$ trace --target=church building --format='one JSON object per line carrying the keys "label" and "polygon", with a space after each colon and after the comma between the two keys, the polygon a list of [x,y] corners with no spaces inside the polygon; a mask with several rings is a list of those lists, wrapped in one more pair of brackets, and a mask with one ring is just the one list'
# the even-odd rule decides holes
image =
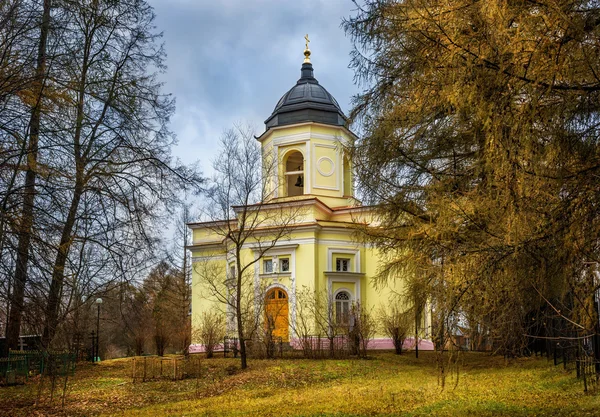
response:
{"label": "church building", "polygon": [[[268,182],[270,189],[261,207],[301,207],[303,211],[292,228],[259,257],[257,247],[250,242],[243,248],[243,257],[256,260],[252,268],[255,301],[264,307],[262,314],[278,309],[273,334],[293,346],[297,346],[299,314],[304,314],[299,305],[300,293],[325,294],[331,314],[332,325],[348,323],[348,317],[354,305],[359,305],[375,318],[380,308],[388,306],[403,289],[402,278],[396,279],[384,286],[375,286],[371,279],[376,275],[381,260],[377,249],[359,239],[356,223],[370,223],[370,209],[364,206],[354,197],[352,160],[345,154],[344,147],[358,138],[347,128],[347,119],[336,100],[316,79],[307,43],[299,80],[278,101],[272,113],[265,121],[266,129],[257,139],[264,154],[275,155],[276,168]],[[193,243],[188,248],[192,254],[193,273],[192,280],[192,328],[199,327],[201,314],[214,308],[230,315],[231,309],[219,302],[207,288],[200,271],[209,261],[225,282],[235,266],[233,256],[222,236],[214,232],[215,222],[187,224],[193,232]],[[424,312],[421,327],[419,349],[432,349],[429,335],[430,317]],[[378,329],[368,349],[393,349],[393,345],[382,329]],[[193,334],[190,352],[200,352],[204,348]],[[235,337],[235,323],[230,316],[227,324],[229,333]],[[406,347],[414,346],[412,335],[405,342]]]}

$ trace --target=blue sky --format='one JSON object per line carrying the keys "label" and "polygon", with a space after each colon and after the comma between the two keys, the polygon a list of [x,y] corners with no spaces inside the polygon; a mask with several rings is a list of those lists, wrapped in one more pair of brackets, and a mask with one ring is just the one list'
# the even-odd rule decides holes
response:
{"label": "blue sky", "polygon": [[337,100],[347,115],[351,98],[358,90],[353,81],[353,72],[349,67],[351,44],[340,27],[341,19],[352,15],[356,6],[349,0],[308,0],[302,1],[280,0],[148,0],[155,9],[157,29],[164,32],[168,71],[163,77],[166,83],[165,90],[176,96],[177,108],[170,125],[179,140],[173,154],[186,162],[200,161],[202,172],[209,175],[211,161],[218,149],[218,141],[222,132],[237,122],[248,122],[255,126],[259,135],[264,130],[264,121],[271,113],[278,100],[298,79],[303,58],[304,34],[309,33],[315,77]]}

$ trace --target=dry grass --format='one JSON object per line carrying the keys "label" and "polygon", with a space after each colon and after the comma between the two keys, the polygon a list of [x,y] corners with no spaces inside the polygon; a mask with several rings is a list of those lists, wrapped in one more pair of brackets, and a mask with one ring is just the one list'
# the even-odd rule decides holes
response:
{"label": "dry grass", "polygon": [[107,361],[95,366],[87,364],[80,367],[70,386],[65,408],[47,405],[33,407],[35,384],[0,389],[0,414],[19,416],[42,415],[86,416],[92,415],[161,416],[280,416],[284,415],[307,416],[352,416],[375,415],[420,416],[430,415],[443,416],[600,416],[600,396],[584,395],[582,386],[573,373],[567,373],[543,359],[528,358],[506,361],[501,358],[474,353],[461,354],[457,386],[455,386],[457,372],[449,372],[444,391],[440,389],[434,353],[426,352],[417,360],[411,355],[376,354],[371,360],[252,360],[247,371],[229,375],[227,368],[238,361],[217,358],[203,361],[203,378],[180,381],[162,381],[131,384],[129,359]]}

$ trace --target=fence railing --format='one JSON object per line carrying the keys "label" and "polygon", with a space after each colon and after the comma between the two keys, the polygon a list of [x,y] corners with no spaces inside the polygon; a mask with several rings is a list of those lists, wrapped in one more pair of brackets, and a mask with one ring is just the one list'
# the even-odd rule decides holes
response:
{"label": "fence railing", "polygon": [[598,367],[600,366],[600,362],[594,358],[587,355],[577,360],[578,377],[583,381],[584,388],[584,392],[598,392],[598,389],[600,373],[598,373]]}
{"label": "fence railing", "polygon": [[179,380],[190,378],[199,378],[201,373],[201,361],[199,356],[191,356],[187,357],[181,356],[166,357],[150,356],[133,357],[131,361],[131,376],[134,383],[160,379]]}
{"label": "fence railing", "polygon": [[0,358],[0,383],[2,383],[10,385],[27,381],[29,377],[37,375],[64,376],[69,375],[74,375],[76,366],[76,355],[68,352],[36,351],[18,351],[10,350],[8,358]]}
{"label": "fence railing", "polygon": [[239,352],[239,347],[238,338],[232,337],[225,337],[223,343],[223,354],[226,358],[228,353],[233,353],[234,358],[235,356],[236,358]]}
{"label": "fence railing", "polygon": [[600,376],[600,360],[598,360],[596,351],[600,350],[600,346],[596,346],[600,343],[600,338],[596,335],[583,336],[585,337],[558,338],[549,345],[549,357],[551,357],[555,366],[562,366],[565,371],[576,372],[576,377],[582,381],[585,392],[590,392],[597,393],[598,391]]}
{"label": "fence railing", "polygon": [[328,338],[320,336],[304,336],[299,338],[296,343],[298,344],[303,353],[303,356],[307,358],[317,359],[328,358],[346,358],[350,356],[352,348],[349,337],[345,335],[339,335],[332,338]]}

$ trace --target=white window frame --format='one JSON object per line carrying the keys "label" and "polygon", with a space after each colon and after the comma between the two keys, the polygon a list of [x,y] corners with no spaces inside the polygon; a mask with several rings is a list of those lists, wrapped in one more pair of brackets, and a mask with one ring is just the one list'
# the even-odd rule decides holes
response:
{"label": "white window frame", "polygon": [[[350,317],[353,300],[352,292],[346,288],[341,288],[336,290],[333,296],[333,309],[335,324],[340,325],[346,326],[350,325]],[[347,307],[347,312],[346,322],[340,321],[340,314],[338,314],[338,302],[340,305],[340,310],[343,315],[344,305],[348,306]],[[340,299],[336,298],[342,293],[348,294],[348,299]]]}
{"label": "white window frame", "polygon": [[[263,273],[266,274],[270,274],[274,273],[274,263],[272,258],[267,258],[269,259],[263,259]],[[269,263],[270,267],[268,270],[267,266]]]}
{"label": "white window frame", "polygon": [[[284,273],[289,273],[290,271],[290,261],[291,261],[290,257],[284,256],[280,257],[279,258],[279,263],[278,261],[279,267],[279,272]],[[283,269],[283,265],[284,261],[287,261],[287,269],[285,270]]]}
{"label": "white window frame", "polygon": [[327,250],[327,271],[332,272],[337,272],[334,267],[334,255],[354,255],[354,269],[350,272],[357,273],[361,273],[360,253],[360,249],[340,248],[329,247]]}

